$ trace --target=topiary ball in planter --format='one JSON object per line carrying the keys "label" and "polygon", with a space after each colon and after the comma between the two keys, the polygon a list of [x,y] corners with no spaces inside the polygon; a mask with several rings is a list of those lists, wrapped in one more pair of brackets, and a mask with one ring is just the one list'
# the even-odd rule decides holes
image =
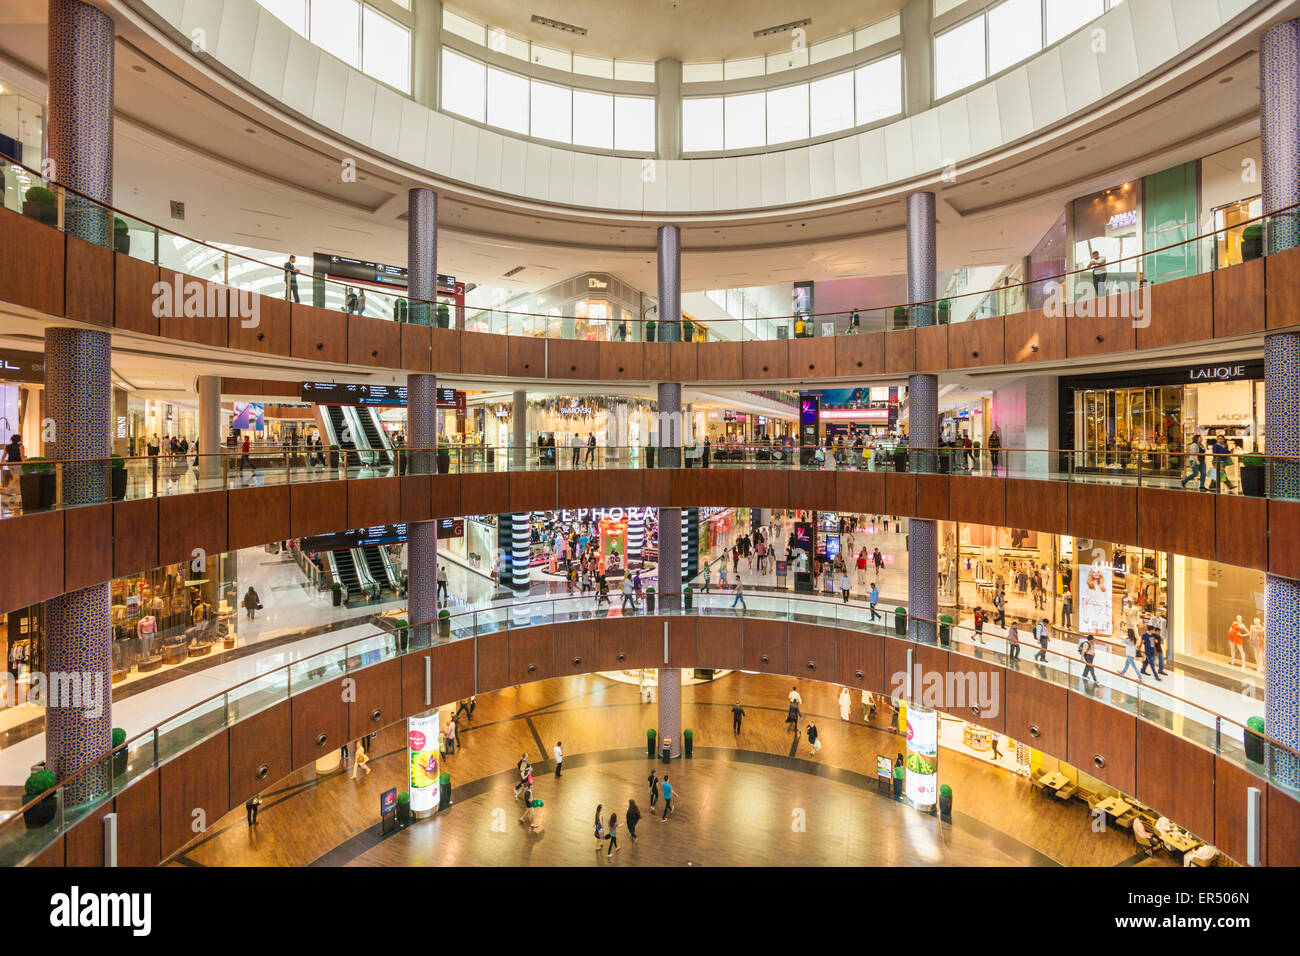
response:
{"label": "topiary ball in planter", "polygon": [[942,784],[939,789],[939,794],[938,807],[941,818],[946,822],[951,822],[952,800],[952,789],[948,784]]}
{"label": "topiary ball in planter", "polygon": [[[24,822],[28,829],[43,827],[53,820],[57,809],[57,798],[52,792],[39,802],[24,810]],[[57,781],[55,774],[48,770],[39,770],[32,773],[27,779],[24,786],[24,803],[28,802],[54,787]]]}
{"label": "topiary ball in planter", "polygon": [[655,751],[656,733],[655,729],[651,728],[646,730],[647,746],[647,755],[650,759],[654,759],[655,755]]}
{"label": "topiary ball in planter", "polygon": [[410,804],[410,794],[406,791],[400,791],[397,797],[397,817],[399,824],[406,825],[410,820],[411,815]]}
{"label": "topiary ball in planter", "polygon": [[57,201],[53,192],[43,186],[34,186],[28,190],[24,197],[23,214],[46,225],[57,227],[58,221]]}
{"label": "topiary ball in planter", "polygon": [[1264,718],[1257,716],[1253,716],[1248,719],[1244,736],[1244,747],[1246,756],[1249,761],[1259,764],[1264,762],[1266,727]]}

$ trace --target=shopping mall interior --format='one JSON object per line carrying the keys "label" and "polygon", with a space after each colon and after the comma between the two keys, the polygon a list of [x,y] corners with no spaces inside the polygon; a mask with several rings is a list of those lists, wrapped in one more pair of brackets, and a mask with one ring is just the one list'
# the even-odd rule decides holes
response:
{"label": "shopping mall interior", "polygon": [[[483,0],[0,0],[0,864],[48,872],[122,866],[188,869],[169,890],[222,867],[937,867],[1181,869],[1223,887],[1300,854],[1300,0],[845,0],[509,3]],[[1179,873],[1116,878],[1160,887]]]}

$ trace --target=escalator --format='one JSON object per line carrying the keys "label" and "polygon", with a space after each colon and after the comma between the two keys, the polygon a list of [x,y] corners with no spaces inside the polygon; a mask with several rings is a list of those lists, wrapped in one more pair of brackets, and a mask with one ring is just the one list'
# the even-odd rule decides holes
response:
{"label": "escalator", "polygon": [[335,405],[320,405],[324,413],[327,427],[329,444],[336,445],[341,449],[346,451],[345,461],[348,466],[357,466],[360,462],[355,450],[357,446],[355,440],[346,436],[354,436],[354,432],[349,425],[343,406]]}
{"label": "escalator", "polygon": [[358,598],[364,596],[364,590],[350,549],[337,549],[329,552],[330,559],[336,582],[343,585],[347,598]]}
{"label": "escalator", "polygon": [[383,467],[392,464],[392,456],[385,436],[379,426],[374,409],[367,407],[357,407],[353,409],[356,420],[360,427],[364,445],[374,452],[368,456],[363,453],[363,460],[369,458],[368,464],[372,467]]}
{"label": "escalator", "polygon": [[381,590],[397,590],[388,572],[388,567],[379,545],[369,545],[359,549],[363,555],[371,577]]}

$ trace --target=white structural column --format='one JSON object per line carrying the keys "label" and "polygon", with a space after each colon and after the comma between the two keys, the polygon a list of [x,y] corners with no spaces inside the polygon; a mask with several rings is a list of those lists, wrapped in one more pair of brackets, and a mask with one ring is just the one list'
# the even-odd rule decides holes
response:
{"label": "white structural column", "polygon": [[199,412],[198,432],[199,464],[200,488],[209,489],[220,486],[222,466],[220,454],[223,445],[221,431],[221,376],[198,376],[197,381]]}

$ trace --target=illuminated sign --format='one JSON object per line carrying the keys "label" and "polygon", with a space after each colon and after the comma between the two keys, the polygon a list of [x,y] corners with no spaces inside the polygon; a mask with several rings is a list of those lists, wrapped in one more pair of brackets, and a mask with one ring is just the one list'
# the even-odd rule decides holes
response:
{"label": "illuminated sign", "polygon": [[907,707],[906,723],[905,794],[915,805],[926,807],[934,805],[937,801],[937,735],[938,729],[937,712],[913,705]]}
{"label": "illuminated sign", "polygon": [[588,278],[588,289],[603,290],[608,289],[608,282],[590,275]]}
{"label": "illuminated sign", "polygon": [[1188,372],[1189,381],[1225,381],[1243,378],[1247,373],[1247,366],[1243,365],[1203,366],[1190,368]]}
{"label": "illuminated sign", "polygon": [[429,811],[438,805],[439,797],[439,716],[436,710],[428,715],[409,718],[407,722],[410,807],[413,812]]}
{"label": "illuminated sign", "polygon": [[1112,230],[1136,225],[1138,213],[1136,209],[1126,211],[1117,213],[1110,216],[1107,222],[1107,227]]}

